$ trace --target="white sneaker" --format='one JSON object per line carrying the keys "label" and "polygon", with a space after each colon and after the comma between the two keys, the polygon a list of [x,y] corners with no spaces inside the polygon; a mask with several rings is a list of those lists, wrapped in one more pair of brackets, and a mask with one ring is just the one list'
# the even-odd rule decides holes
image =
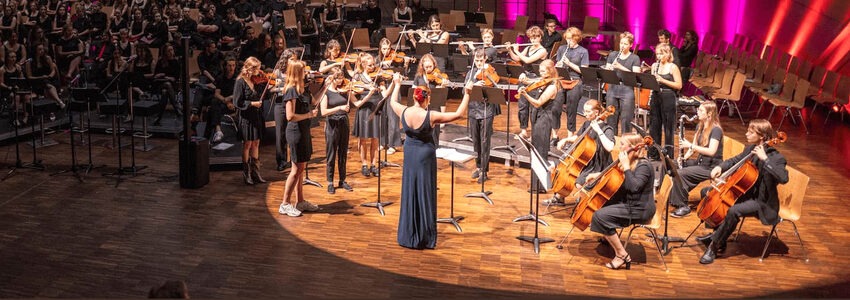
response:
{"label": "white sneaker", "polygon": [[216,131],[213,136],[212,138],[212,142],[215,143],[217,143],[221,141],[223,137],[223,133],[220,131]]}
{"label": "white sneaker", "polygon": [[390,155],[391,155],[397,152],[398,151],[394,148],[390,147],[389,149],[388,147],[387,154]]}
{"label": "white sneaker", "polygon": [[279,213],[287,215],[291,217],[297,217],[301,215],[301,211],[300,211],[290,204],[288,203],[282,203],[279,208]]}
{"label": "white sneaker", "polygon": [[316,205],[305,200],[303,201],[298,203],[295,207],[297,209],[301,211],[310,212],[315,212],[320,210],[320,208]]}

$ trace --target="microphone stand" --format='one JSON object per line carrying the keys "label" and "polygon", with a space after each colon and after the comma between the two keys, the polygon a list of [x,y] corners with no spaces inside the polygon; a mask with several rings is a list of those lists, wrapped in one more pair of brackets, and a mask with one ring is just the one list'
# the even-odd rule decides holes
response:
{"label": "microphone stand", "polygon": [[[113,121],[116,127],[113,132],[113,135],[117,135],[118,161],[118,167],[116,171],[111,173],[104,173],[103,176],[115,176],[116,182],[115,188],[122,182],[124,181],[123,175],[125,175],[125,169],[122,164],[121,126],[121,122],[117,122],[117,116],[121,111],[120,95],[119,87],[116,87],[116,91],[118,91],[118,95],[116,97],[117,106],[115,114],[113,117]],[[126,73],[126,72],[131,60],[126,63],[126,65],[114,77],[99,93],[105,97],[106,92],[112,85],[116,83],[121,76]],[[131,174],[131,176],[136,176],[135,166],[134,164]],[[130,94],[127,95],[132,99],[132,90],[130,90]]]}
{"label": "microphone stand", "polygon": [[[35,151],[33,151],[33,163],[23,164],[20,157],[19,142],[19,126],[14,121],[17,121],[17,114],[19,109],[17,101],[13,100],[14,110],[15,112],[13,118],[14,133],[15,139],[15,152],[16,160],[15,165],[11,167],[11,169],[0,181],[0,182],[4,181],[13,175],[16,170],[20,168],[25,168],[39,170],[43,170],[45,169],[40,160],[36,160]],[[18,89],[17,85],[12,85],[12,95],[14,96]]]}

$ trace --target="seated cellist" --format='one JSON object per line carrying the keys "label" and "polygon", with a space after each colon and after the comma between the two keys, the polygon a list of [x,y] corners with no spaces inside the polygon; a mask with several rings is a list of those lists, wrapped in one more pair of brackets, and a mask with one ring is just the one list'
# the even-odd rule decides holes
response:
{"label": "seated cellist", "polygon": [[[627,151],[630,149],[644,143],[643,137],[635,133],[626,133],[622,137],[619,145],[620,149],[618,167],[624,171],[624,180],[618,191],[598,210],[594,212],[590,224],[591,231],[601,233],[614,250],[615,258],[604,266],[613,269],[630,268],[631,258],[619,238],[616,229],[635,224],[645,223],[655,215],[655,206],[653,192],[654,171],[650,163],[646,158],[646,151],[644,147],[634,151]],[[591,182],[597,177],[599,173],[589,174],[586,181]]]}
{"label": "seated cellist", "polygon": [[[751,161],[758,169],[758,177],[752,187],[737,200],[728,210],[726,216],[713,233],[696,238],[706,244],[707,248],[700,260],[700,264],[712,264],[718,253],[724,252],[726,247],[726,241],[738,224],[740,217],[749,216],[757,216],[762,223],[768,225],[776,224],[779,220],[778,214],[779,204],[777,185],[787,183],[789,179],[786,167],[786,159],[774,148],[764,143],[775,138],[777,134],[768,121],[763,119],[757,119],[750,121],[746,135],[747,142],[751,145],[746,146],[743,152],[725,161],[712,169],[710,174],[711,178],[717,178],[725,171],[731,168],[751,153]],[[707,187],[700,191],[704,199],[712,187]]]}
{"label": "seated cellist", "polygon": [[[594,156],[584,168],[576,179],[576,187],[584,184],[586,177],[590,174],[594,174],[598,175],[605,167],[612,163],[611,152],[615,146],[615,139],[614,130],[603,120],[594,120],[605,110],[596,99],[591,99],[586,102],[583,107],[584,116],[588,119],[577,132],[582,133],[590,129],[586,137],[594,140],[597,146]],[[564,201],[556,191],[552,198],[543,201],[544,205],[565,205]],[[558,149],[563,149],[567,143],[575,143],[580,135],[571,135],[560,140],[557,145]]]}

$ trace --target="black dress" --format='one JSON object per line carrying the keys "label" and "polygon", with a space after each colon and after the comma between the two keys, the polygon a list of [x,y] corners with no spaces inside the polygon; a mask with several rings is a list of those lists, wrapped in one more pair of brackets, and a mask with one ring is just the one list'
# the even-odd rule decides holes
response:
{"label": "black dress", "polygon": [[652,167],[648,160],[642,159],[637,164],[634,170],[624,170],[624,181],[620,188],[603,207],[598,210],[593,214],[590,226],[591,231],[607,235],[615,234],[617,228],[621,228],[634,224],[640,224],[651,220],[655,213],[655,205],[653,195],[654,172]]}
{"label": "black dress", "polygon": [[404,159],[402,181],[401,203],[397,239],[400,246],[414,249],[435,248],[437,239],[436,222],[436,176],[437,172],[436,147],[431,135],[430,110],[426,113],[425,121],[417,128],[411,128],[407,123],[404,117],[407,109],[405,109],[401,117],[403,129],[407,137],[404,144]]}
{"label": "black dress", "polygon": [[262,135],[265,121],[259,108],[249,105],[253,101],[259,101],[259,96],[240,76],[236,81],[234,86],[233,97],[235,106],[240,110],[239,129],[239,134],[243,141],[248,141],[259,140]]}
{"label": "black dress", "polygon": [[[379,101],[383,98],[381,94],[378,90],[375,90],[371,97],[358,108],[355,114],[355,123],[353,133],[354,136],[360,138],[379,138],[379,122],[375,119],[370,119],[370,117],[375,110]],[[362,72],[354,75],[353,80],[362,82],[366,84],[371,84],[371,79],[367,76],[362,75]],[[365,92],[362,96],[366,96],[369,92]]]}
{"label": "black dress", "polygon": [[[552,114],[548,113],[555,102],[554,99],[551,99],[541,106],[536,108],[537,113],[531,115],[532,119],[532,144],[544,160],[548,160],[548,153],[550,149],[551,133],[553,126]],[[543,92],[548,87],[542,87],[534,91],[529,92],[530,96],[539,99]],[[557,81],[553,81],[554,84]]]}
{"label": "black dress", "polygon": [[[285,133],[288,146],[289,144],[291,159],[292,163],[301,163],[309,161],[311,157],[312,149],[310,130],[310,118],[295,122],[288,122],[286,128]],[[284,104],[288,101],[294,101],[295,106],[294,108],[295,114],[305,114],[310,112],[310,101],[309,94],[306,89],[300,95],[295,87],[291,87],[284,92],[283,97]]]}

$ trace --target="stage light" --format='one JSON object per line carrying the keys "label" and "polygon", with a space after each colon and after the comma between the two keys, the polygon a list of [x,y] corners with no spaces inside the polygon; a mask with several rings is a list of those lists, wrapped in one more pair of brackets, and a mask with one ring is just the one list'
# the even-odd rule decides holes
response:
{"label": "stage light", "polygon": [[840,106],[837,104],[833,104],[831,108],[832,108],[833,112],[837,112],[836,113],[840,111]]}

